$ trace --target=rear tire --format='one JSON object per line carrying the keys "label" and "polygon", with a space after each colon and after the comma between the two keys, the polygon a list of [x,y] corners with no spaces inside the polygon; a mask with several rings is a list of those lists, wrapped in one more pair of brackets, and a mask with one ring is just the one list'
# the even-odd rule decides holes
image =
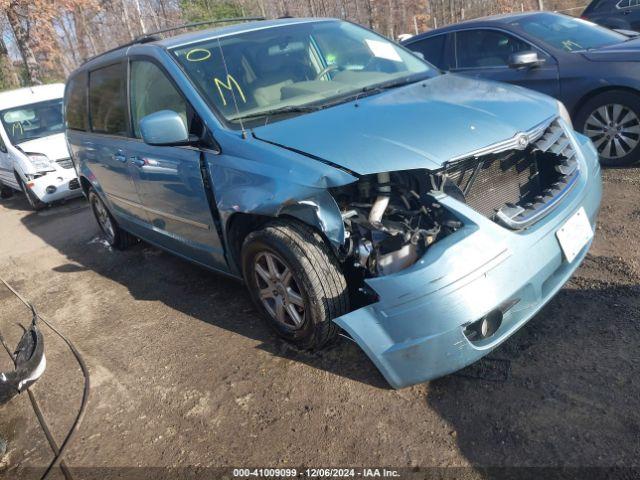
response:
{"label": "rear tire", "polygon": [[32,210],[36,211],[40,211],[47,207],[47,204],[38,199],[36,195],[25,185],[23,181],[20,177],[16,175],[19,184],[21,189],[25,195],[26,198]]}
{"label": "rear tire", "polygon": [[631,92],[619,91],[607,91],[590,99],[582,105],[576,116],[576,129],[589,137],[593,142],[600,156],[601,165],[615,167],[629,166],[640,160],[640,96]]}
{"label": "rear tire", "polygon": [[281,337],[300,348],[315,349],[323,347],[337,336],[338,328],[332,320],[348,312],[349,304],[347,284],[337,260],[320,235],[308,226],[294,221],[276,220],[247,237],[242,248],[242,262],[243,272],[252,300],[267,322]]}
{"label": "rear tire", "polygon": [[138,242],[137,238],[120,228],[118,224],[102,200],[92,187],[88,192],[88,197],[89,203],[99,226],[104,235],[107,242],[110,246],[119,250],[124,250]]}

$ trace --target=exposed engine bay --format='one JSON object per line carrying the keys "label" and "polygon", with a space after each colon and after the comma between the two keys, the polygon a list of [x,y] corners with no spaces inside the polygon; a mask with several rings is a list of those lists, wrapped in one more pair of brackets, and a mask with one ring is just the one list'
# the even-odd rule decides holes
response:
{"label": "exposed engine bay", "polygon": [[364,176],[357,183],[335,189],[332,193],[340,208],[345,226],[349,236],[343,258],[367,276],[381,276],[398,272],[414,264],[432,244],[461,227],[461,222],[439,204],[429,192],[435,190],[434,177],[425,170],[404,171]]}

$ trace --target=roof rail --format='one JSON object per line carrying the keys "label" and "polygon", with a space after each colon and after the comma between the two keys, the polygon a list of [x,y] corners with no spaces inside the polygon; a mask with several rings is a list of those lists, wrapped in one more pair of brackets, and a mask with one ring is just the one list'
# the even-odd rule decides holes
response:
{"label": "roof rail", "polygon": [[[241,17],[212,20],[189,23],[158,30],[138,37],[134,41],[134,43],[144,43],[150,41],[154,41],[158,39],[157,35],[172,31],[196,27],[206,25],[211,25],[225,23],[227,23],[257,21],[264,21],[265,17]],[[146,40],[150,37],[154,38],[154,40]]]}
{"label": "roof rail", "polygon": [[95,59],[112,52],[138,44],[150,43],[162,39],[159,35],[167,32],[207,25],[226,23],[256,21],[262,21],[266,19],[263,17],[238,17],[236,18],[229,18],[189,23],[173,27],[162,29],[139,36],[130,42],[118,46],[89,58],[83,63],[83,65]]}

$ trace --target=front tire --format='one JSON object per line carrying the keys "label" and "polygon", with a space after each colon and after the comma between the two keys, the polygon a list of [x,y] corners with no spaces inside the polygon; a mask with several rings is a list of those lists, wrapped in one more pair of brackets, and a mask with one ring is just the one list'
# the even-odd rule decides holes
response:
{"label": "front tire", "polygon": [[110,246],[119,250],[124,250],[138,241],[136,237],[121,229],[115,219],[111,214],[102,200],[93,188],[90,188],[88,194],[89,203],[99,226],[104,235],[107,242]]}
{"label": "front tire", "polygon": [[16,174],[19,185],[25,196],[32,210],[36,211],[40,211],[47,207],[47,204],[43,202],[28,188],[20,177]]}
{"label": "front tire", "polygon": [[640,160],[640,96],[630,92],[618,91],[609,91],[598,95],[584,103],[576,116],[576,130],[582,132],[592,140],[599,154],[601,165],[615,167],[628,166]]}
{"label": "front tire", "polygon": [[0,198],[3,199],[7,199],[12,197],[14,192],[14,191],[11,187],[5,186],[0,184]]}
{"label": "front tire", "polygon": [[320,235],[308,226],[294,221],[277,220],[248,236],[243,244],[242,253],[243,274],[253,302],[271,327],[283,338],[300,348],[309,349],[321,348],[336,337],[339,328],[331,321],[348,312],[349,302],[346,281],[337,260]]}

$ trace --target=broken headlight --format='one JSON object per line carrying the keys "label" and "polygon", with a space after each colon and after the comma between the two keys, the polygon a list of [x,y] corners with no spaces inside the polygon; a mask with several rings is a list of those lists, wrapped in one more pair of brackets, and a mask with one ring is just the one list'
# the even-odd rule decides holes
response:
{"label": "broken headlight", "polygon": [[26,155],[33,166],[38,172],[46,172],[53,171],[56,169],[46,155],[42,154],[34,154],[30,153]]}

